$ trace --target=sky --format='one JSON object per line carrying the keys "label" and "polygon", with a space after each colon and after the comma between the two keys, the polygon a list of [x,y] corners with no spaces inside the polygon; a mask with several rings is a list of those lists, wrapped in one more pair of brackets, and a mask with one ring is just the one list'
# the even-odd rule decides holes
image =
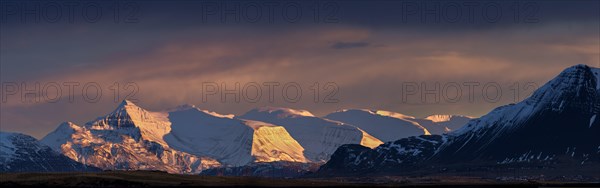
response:
{"label": "sky", "polygon": [[0,130],[26,133],[41,138],[62,122],[69,121],[82,124],[109,113],[125,98],[149,110],[161,111],[185,104],[220,113],[240,115],[253,108],[265,106],[286,107],[308,110],[321,117],[336,110],[352,108],[387,110],[419,117],[435,114],[457,114],[478,117],[501,105],[518,102],[569,66],[579,64],[600,67],[600,7],[598,1],[381,1],[370,2],[356,1],[179,1],[169,2],[160,0],[146,1],[9,1],[0,1],[0,80],[2,84],[2,101],[0,108]]}

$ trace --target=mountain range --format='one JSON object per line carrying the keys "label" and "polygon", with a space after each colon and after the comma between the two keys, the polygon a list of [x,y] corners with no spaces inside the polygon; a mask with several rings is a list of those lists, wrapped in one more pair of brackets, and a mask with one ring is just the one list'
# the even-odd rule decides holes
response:
{"label": "mountain range", "polygon": [[380,174],[406,172],[417,169],[446,169],[458,166],[473,166],[512,167],[516,165],[541,166],[560,164],[571,164],[586,167],[597,165],[600,161],[600,122],[595,118],[599,114],[600,86],[600,69],[579,65],[566,69],[535,92],[528,98],[518,103],[501,106],[479,118],[457,115],[435,115],[419,118],[389,111],[364,109],[342,109],[319,118],[307,110],[271,107],[255,108],[239,116],[221,114],[186,105],[163,111],[149,111],[126,99],[112,112],[81,125],[70,122],[63,123],[39,141],[32,137],[16,133],[2,133],[0,158],[1,172],[27,171],[154,170],[185,174],[220,174],[230,172],[234,174],[271,174],[277,172],[304,173],[322,164],[315,175],[357,175],[375,173]]}
{"label": "mountain range", "polygon": [[[342,110],[323,117],[318,117],[307,111],[287,108],[265,107],[253,109],[240,116],[219,114],[215,112],[200,109],[192,105],[185,105],[162,111],[149,111],[125,99],[116,109],[104,116],[99,117],[82,125],[78,125],[72,122],[64,122],[38,142],[57,153],[82,164],[105,170],[154,170],[185,174],[197,174],[207,169],[215,168],[232,168],[245,166],[254,167],[263,167],[271,163],[278,166],[299,167],[310,166],[312,170],[314,166],[301,164],[324,164],[337,148],[345,144],[358,144],[365,147],[374,148],[396,136],[400,138],[431,133],[425,127],[420,125],[418,121],[430,121],[426,118],[420,119],[391,112],[363,110]],[[465,123],[467,119],[448,119],[437,124],[431,123],[425,125],[441,127],[448,123],[456,125]],[[373,124],[364,123],[352,115],[343,112],[368,112],[361,117]],[[377,131],[378,126],[387,131]]]}

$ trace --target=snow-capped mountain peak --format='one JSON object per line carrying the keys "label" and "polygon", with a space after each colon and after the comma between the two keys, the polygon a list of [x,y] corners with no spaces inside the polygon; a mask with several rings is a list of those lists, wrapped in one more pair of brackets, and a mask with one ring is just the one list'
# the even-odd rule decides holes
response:
{"label": "snow-capped mountain peak", "polygon": [[[117,133],[130,136],[136,140],[143,139],[163,144],[166,144],[163,137],[171,131],[170,123],[167,118],[168,114],[164,112],[150,112],[128,100],[123,100],[115,110],[103,117],[98,118],[85,124],[86,128],[94,130],[113,130]],[[114,139],[120,140],[118,137]]]}
{"label": "snow-capped mountain peak", "polygon": [[[452,133],[458,135],[471,131],[477,131],[492,126],[496,126],[497,131],[502,131],[510,129],[517,128],[509,125],[517,125],[521,123],[537,113],[543,112],[547,110],[555,112],[560,112],[567,108],[577,109],[582,114],[593,114],[598,105],[597,87],[599,78],[595,72],[598,72],[599,68],[592,68],[586,65],[580,64],[568,68],[564,70],[557,76],[549,81],[537,90],[529,97],[518,103],[501,106],[496,108],[486,115],[456,131]],[[502,124],[497,121],[506,121],[511,123]]]}
{"label": "snow-capped mountain peak", "polygon": [[560,102],[568,102],[571,97],[584,98],[588,100],[595,97],[596,92],[598,85],[598,76],[594,73],[596,69],[583,64],[579,64],[568,68],[563,71],[557,76],[539,89],[529,98],[524,101],[530,104],[538,102],[547,103],[552,103],[552,107],[563,108],[565,104]]}
{"label": "snow-capped mountain peak", "polygon": [[131,128],[141,125],[136,123],[147,121],[152,121],[151,115],[144,109],[138,106],[132,102],[127,100],[123,100],[118,106],[115,110],[103,117],[99,117],[96,121],[92,121],[87,123],[85,125],[95,129],[110,129],[127,128]]}
{"label": "snow-capped mountain peak", "polygon": [[[598,83],[597,68],[592,68],[586,65],[575,65],[564,70],[557,76],[535,91],[532,96],[518,103],[498,107],[479,119],[471,121],[461,129],[451,133],[453,138],[446,146],[442,147],[447,153],[454,153],[463,157],[471,155],[474,149],[479,151],[480,155],[499,157],[508,155],[503,150],[520,151],[520,155],[529,151],[538,151],[548,153],[555,153],[563,149],[576,146],[580,152],[594,152],[599,143],[589,142],[596,139],[599,129],[593,126],[599,123],[595,121],[595,117],[598,113],[598,102],[600,98],[600,94],[597,89]],[[546,144],[549,137],[556,143],[551,147]],[[514,138],[526,140],[521,143],[514,143],[520,141]],[[480,156],[468,156],[472,158]],[[516,156],[507,156],[511,158]]]}

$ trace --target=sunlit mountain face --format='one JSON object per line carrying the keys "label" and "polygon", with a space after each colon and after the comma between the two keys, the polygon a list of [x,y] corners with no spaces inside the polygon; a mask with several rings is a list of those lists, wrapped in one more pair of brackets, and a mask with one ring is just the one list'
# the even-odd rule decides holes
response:
{"label": "sunlit mountain face", "polygon": [[189,1],[60,1],[2,0],[0,4],[0,168],[2,187],[35,185],[62,186],[96,185],[101,186],[256,186],[441,185],[554,185],[595,186],[600,182],[600,118],[600,1],[380,1],[215,1],[211,0]]}

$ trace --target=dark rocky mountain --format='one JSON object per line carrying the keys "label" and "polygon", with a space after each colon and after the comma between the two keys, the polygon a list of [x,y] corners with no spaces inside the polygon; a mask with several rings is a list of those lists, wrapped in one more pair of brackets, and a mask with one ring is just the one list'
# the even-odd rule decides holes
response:
{"label": "dark rocky mountain", "polygon": [[586,66],[581,65],[567,69],[554,79],[535,92],[531,97],[520,103],[501,107],[496,109],[489,114],[467,125],[465,129],[454,134],[450,142],[441,148],[436,158],[440,161],[449,162],[457,160],[492,160],[500,163],[531,162],[535,161],[540,162],[554,159],[558,157],[567,157],[574,158],[583,164],[590,161],[599,162],[600,140],[600,122],[595,119],[599,112],[594,109],[598,104],[599,94],[597,85],[598,78],[594,70]]}
{"label": "dark rocky mountain", "polygon": [[520,166],[542,166],[563,165],[567,164],[574,168],[597,165],[600,161],[600,121],[596,119],[599,113],[598,108],[600,97],[599,69],[589,67],[585,65],[576,65],[565,70],[556,77],[537,90],[532,96],[519,103],[502,106],[495,109],[486,115],[471,121],[461,129],[442,136],[429,136],[411,137],[392,142],[388,142],[374,149],[365,148],[354,145],[346,145],[341,147],[332,155],[331,160],[320,168],[319,173],[324,174],[334,174],[363,173],[375,171],[382,173],[389,172],[407,171],[414,167],[418,168],[441,166],[449,167],[458,164],[467,164],[473,166],[484,166],[496,168]]}
{"label": "dark rocky mountain", "polygon": [[320,168],[319,173],[335,173],[348,174],[366,172],[384,171],[395,168],[401,167],[408,168],[415,167],[420,164],[423,160],[433,156],[436,151],[446,140],[446,136],[434,135],[423,135],[405,138],[395,141],[386,143],[374,149],[355,144],[342,145],[332,156],[328,162]]}

